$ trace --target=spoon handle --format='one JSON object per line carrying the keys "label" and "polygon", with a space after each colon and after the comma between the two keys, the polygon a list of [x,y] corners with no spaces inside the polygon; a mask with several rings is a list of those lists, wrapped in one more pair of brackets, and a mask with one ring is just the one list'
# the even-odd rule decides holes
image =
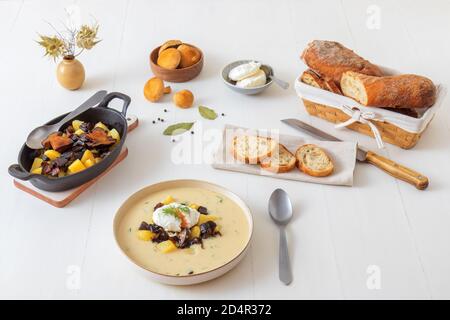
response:
{"label": "spoon handle", "polygon": [[271,76],[272,79],[277,85],[286,90],[287,89],[289,88],[289,83],[282,80],[274,76]]}
{"label": "spoon handle", "polygon": [[107,95],[107,91],[103,90],[101,90],[97,92],[87,100],[81,105],[71,112],[54,126],[58,126],[58,129],[65,123],[81,114],[94,106],[103,100],[103,98]]}
{"label": "spoon handle", "polygon": [[279,277],[282,282],[286,285],[290,284],[292,281],[292,274],[290,261],[288,249],[286,231],[284,226],[280,227],[280,231],[279,262]]}

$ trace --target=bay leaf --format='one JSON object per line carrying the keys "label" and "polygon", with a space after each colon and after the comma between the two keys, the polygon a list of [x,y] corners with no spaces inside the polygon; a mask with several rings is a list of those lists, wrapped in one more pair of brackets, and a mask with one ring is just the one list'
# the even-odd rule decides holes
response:
{"label": "bay leaf", "polygon": [[183,122],[181,123],[177,123],[169,126],[164,130],[163,134],[166,135],[178,135],[183,133],[191,129],[194,124],[194,122]]}
{"label": "bay leaf", "polygon": [[216,119],[218,115],[217,114],[214,110],[204,106],[199,106],[198,109],[201,116],[206,119],[212,120]]}

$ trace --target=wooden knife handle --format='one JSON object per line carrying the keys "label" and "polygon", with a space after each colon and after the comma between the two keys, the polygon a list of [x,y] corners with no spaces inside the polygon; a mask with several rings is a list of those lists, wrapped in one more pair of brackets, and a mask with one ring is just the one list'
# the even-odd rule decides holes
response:
{"label": "wooden knife handle", "polygon": [[389,159],[379,155],[371,151],[367,151],[366,161],[374,165],[383,170],[394,177],[405,181],[415,186],[417,189],[422,190],[426,189],[428,187],[429,181],[427,177],[413,170],[399,164]]}

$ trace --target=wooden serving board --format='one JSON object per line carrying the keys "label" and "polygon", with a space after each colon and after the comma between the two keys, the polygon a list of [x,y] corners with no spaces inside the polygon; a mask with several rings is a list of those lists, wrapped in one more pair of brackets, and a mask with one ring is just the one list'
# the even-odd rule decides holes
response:
{"label": "wooden serving board", "polygon": [[[14,186],[23,191],[57,208],[63,208],[75,199],[82,193],[108,173],[115,168],[115,166],[125,159],[128,154],[128,149],[125,144],[120,154],[110,167],[97,177],[78,187],[72,189],[59,192],[51,192],[42,190],[35,187],[28,181],[24,181],[13,179]],[[127,116],[128,126],[128,133],[135,129],[139,124],[137,116]]]}

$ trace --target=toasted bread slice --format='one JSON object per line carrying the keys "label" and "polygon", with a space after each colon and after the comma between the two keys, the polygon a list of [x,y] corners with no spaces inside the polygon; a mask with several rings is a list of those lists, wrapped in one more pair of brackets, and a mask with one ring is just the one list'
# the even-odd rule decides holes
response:
{"label": "toasted bread slice", "polygon": [[317,146],[312,144],[306,144],[298,148],[295,154],[297,161],[297,165],[299,170],[311,176],[320,177],[324,177],[329,175],[333,172],[334,168],[333,163],[331,159],[324,150]]}
{"label": "toasted bread slice", "polygon": [[261,160],[272,155],[277,146],[277,142],[273,139],[264,137],[247,135],[240,136],[235,136],[232,141],[231,150],[234,158],[238,160],[246,163],[255,164],[259,163]]}
{"label": "toasted bread slice", "polygon": [[302,73],[300,80],[305,83],[312,86],[332,92],[338,94],[342,94],[342,93],[338,86],[331,80],[324,79],[317,74],[317,73],[310,69],[308,69]]}
{"label": "toasted bread slice", "polygon": [[287,172],[291,170],[295,167],[296,163],[296,159],[294,155],[282,144],[278,144],[278,150],[275,150],[272,156],[262,159],[260,163],[261,168],[273,172],[278,173],[282,173]]}

